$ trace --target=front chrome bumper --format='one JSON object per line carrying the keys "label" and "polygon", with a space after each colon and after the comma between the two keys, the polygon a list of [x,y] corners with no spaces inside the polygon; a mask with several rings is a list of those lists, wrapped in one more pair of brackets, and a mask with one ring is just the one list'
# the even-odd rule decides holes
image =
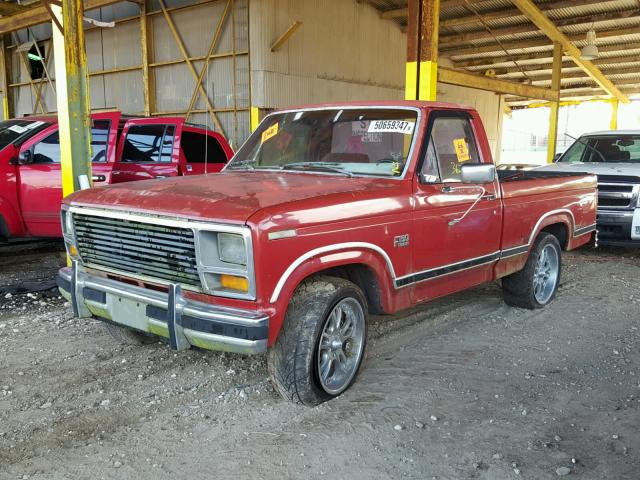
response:
{"label": "front chrome bumper", "polygon": [[269,317],[261,312],[228,308],[183,298],[179,285],[170,285],[167,292],[152,290],[88,274],[80,269],[74,260],[72,267],[61,268],[57,277],[57,283],[62,295],[70,301],[75,315],[82,318],[93,317],[145,332],[167,337],[171,348],[181,350],[194,346],[206,349],[247,354],[264,353],[267,348]]}
{"label": "front chrome bumper", "polygon": [[634,215],[634,210],[612,210],[598,209],[597,216],[598,244],[605,246],[626,246],[633,247],[640,246],[640,240],[632,239],[632,227]]}

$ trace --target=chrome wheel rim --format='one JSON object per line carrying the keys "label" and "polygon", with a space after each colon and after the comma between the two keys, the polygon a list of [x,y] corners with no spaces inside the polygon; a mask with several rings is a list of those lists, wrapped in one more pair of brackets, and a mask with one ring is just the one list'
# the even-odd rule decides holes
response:
{"label": "chrome wheel rim", "polygon": [[542,250],[538,258],[534,272],[533,286],[535,299],[541,304],[548,302],[552,296],[555,290],[559,271],[559,258],[557,250],[551,245],[546,245]]}
{"label": "chrome wheel rim", "polygon": [[355,298],[345,298],[336,304],[327,317],[319,341],[317,352],[317,370],[320,383],[323,389],[329,394],[337,395],[347,388],[357,372],[364,348],[365,321],[363,308]]}

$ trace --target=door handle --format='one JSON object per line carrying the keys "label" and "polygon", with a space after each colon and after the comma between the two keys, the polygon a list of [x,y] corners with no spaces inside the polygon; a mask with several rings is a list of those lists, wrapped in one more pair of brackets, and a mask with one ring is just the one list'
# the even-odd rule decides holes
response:
{"label": "door handle", "polygon": [[486,194],[481,196],[481,199],[484,200],[492,201],[496,199],[496,196],[493,194]]}
{"label": "door handle", "polygon": [[106,178],[104,175],[93,175],[92,177],[92,181],[97,182],[103,182],[107,179]]}
{"label": "door handle", "polygon": [[157,175],[153,178],[161,179],[162,178],[167,178],[167,176],[165,175]]}

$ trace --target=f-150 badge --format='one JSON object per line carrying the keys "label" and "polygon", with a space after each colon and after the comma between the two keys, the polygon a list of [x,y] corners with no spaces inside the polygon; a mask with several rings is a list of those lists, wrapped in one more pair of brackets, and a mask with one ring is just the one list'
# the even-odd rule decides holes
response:
{"label": "f-150 badge", "polygon": [[408,233],[403,235],[395,236],[394,239],[394,247],[404,247],[408,246],[409,242],[409,237]]}

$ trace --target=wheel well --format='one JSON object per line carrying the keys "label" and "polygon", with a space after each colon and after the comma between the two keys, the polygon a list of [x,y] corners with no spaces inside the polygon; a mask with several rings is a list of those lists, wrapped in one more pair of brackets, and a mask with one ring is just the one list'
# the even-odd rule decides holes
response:
{"label": "wheel well", "polygon": [[363,264],[349,264],[336,267],[332,267],[321,271],[316,272],[312,275],[326,275],[345,279],[357,285],[363,292],[367,301],[369,312],[373,314],[381,314],[385,312],[382,306],[380,286],[375,274],[371,268]]}
{"label": "wheel well", "polygon": [[0,215],[0,241],[5,241],[9,239],[10,233],[9,229],[2,215]]}
{"label": "wheel well", "polygon": [[558,240],[560,245],[563,249],[567,249],[568,239],[568,231],[567,226],[563,223],[554,223],[556,224],[549,225],[543,228],[541,232],[549,233],[555,236]]}

